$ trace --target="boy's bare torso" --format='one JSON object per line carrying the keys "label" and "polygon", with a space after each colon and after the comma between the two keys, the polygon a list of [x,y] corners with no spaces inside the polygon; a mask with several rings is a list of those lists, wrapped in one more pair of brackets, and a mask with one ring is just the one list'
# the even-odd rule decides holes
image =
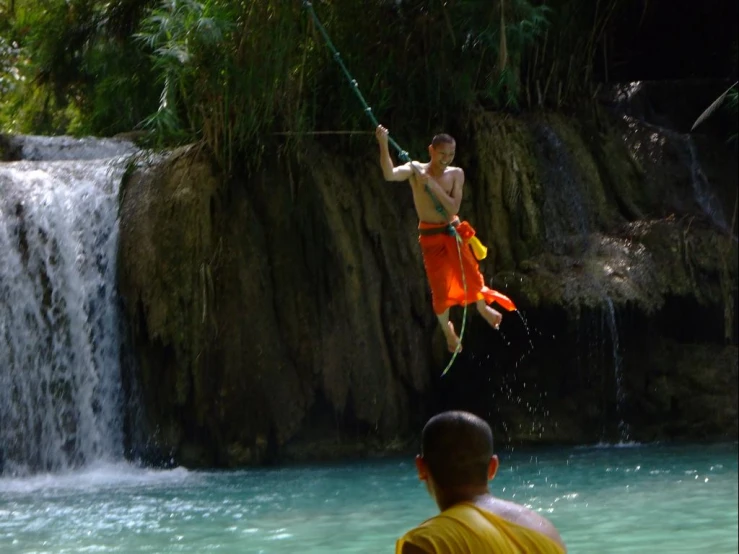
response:
{"label": "boy's bare torso", "polygon": [[[416,172],[409,179],[413,195],[414,203],[419,220],[428,223],[446,223],[454,218],[458,214],[454,213],[449,213],[447,218],[437,210],[434,201]],[[461,179],[461,168],[451,166],[444,168],[444,172],[441,176],[431,175],[446,193],[453,197],[455,186],[460,187],[459,182]],[[414,163],[415,168],[420,168],[425,171],[429,170],[430,163]]]}

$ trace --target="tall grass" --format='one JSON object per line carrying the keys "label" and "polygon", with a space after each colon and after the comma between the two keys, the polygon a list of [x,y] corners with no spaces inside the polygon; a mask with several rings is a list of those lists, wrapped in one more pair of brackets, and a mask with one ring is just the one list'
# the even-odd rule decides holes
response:
{"label": "tall grass", "polygon": [[528,44],[522,62],[525,73],[525,102],[527,106],[544,106],[557,107],[592,96],[595,90],[594,69],[597,58],[605,59],[604,70],[607,76],[608,56],[607,47],[609,31],[620,9],[629,4],[624,0],[593,0],[586,2],[579,0],[552,0],[551,5],[551,24],[541,41]]}
{"label": "tall grass", "polygon": [[226,2],[222,1],[166,0],[145,16],[137,38],[150,51],[161,89],[158,108],[146,121],[146,126],[155,131],[163,142],[203,140],[222,167],[229,170],[246,154],[249,160],[257,159],[266,143],[267,133],[282,125],[293,127],[301,124],[301,81],[305,78],[306,64],[300,62],[306,57],[305,32],[299,4],[276,0]]}
{"label": "tall grass", "polygon": [[97,134],[112,134],[134,128],[157,104],[151,100],[153,89],[149,84],[153,79],[147,57],[140,48],[133,47],[131,36],[150,0],[120,0],[116,2],[88,0],[0,0],[0,33],[10,43],[15,45],[19,53],[14,66],[18,77],[13,87],[0,97],[0,131],[48,133]]}
{"label": "tall grass", "polygon": [[[225,169],[232,170],[236,161],[257,159],[273,133],[286,130],[298,134],[305,129],[365,129],[368,122],[357,100],[301,3],[278,0],[247,1],[207,0],[167,0],[148,12],[137,36],[150,51],[162,86],[158,110],[146,123],[166,141],[202,139]],[[479,102],[490,107],[518,107],[521,85],[521,61],[525,47],[543,34],[549,8],[522,0],[508,0],[507,67],[498,67],[501,41],[501,8],[496,2],[465,0],[388,2],[384,0],[314,2],[316,11],[378,118],[399,128],[406,137],[427,134],[461,117]]]}
{"label": "tall grass", "polygon": [[[64,110],[72,114],[54,124],[77,132],[112,133],[140,126],[149,130],[158,145],[200,141],[225,171],[240,171],[254,166],[281,131],[297,137],[306,130],[366,130],[369,122],[300,0],[42,0],[15,0],[24,6],[22,15],[14,15],[13,32],[32,60],[32,87],[27,87],[27,102],[35,102],[36,114]],[[624,0],[313,0],[314,7],[376,115],[411,152],[427,143],[429,134],[462,123],[477,109],[522,109],[547,106],[562,106],[592,92],[593,61],[604,44],[612,19]]]}

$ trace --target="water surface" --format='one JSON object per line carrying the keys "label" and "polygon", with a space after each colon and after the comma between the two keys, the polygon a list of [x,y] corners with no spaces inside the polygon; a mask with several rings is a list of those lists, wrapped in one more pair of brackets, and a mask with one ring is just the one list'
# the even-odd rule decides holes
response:
{"label": "water surface", "polygon": [[[72,474],[0,479],[0,553],[30,553],[114,552],[137,553],[328,553],[393,552],[395,539],[404,531],[436,513],[437,509],[416,477],[411,459],[377,461],[245,471],[213,472],[147,470],[126,464],[97,466]],[[501,470],[490,486],[495,494],[527,505],[547,515],[559,529],[571,553],[737,553],[737,444],[733,445],[596,447],[549,450],[517,450],[501,453]]]}

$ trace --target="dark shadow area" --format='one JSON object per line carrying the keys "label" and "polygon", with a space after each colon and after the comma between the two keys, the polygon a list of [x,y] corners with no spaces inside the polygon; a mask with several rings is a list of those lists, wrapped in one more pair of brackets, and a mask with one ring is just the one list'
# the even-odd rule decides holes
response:
{"label": "dark shadow area", "polygon": [[[623,10],[616,22],[607,42],[609,64],[607,72],[608,82],[655,80],[696,79],[726,79],[737,75],[737,43],[739,11],[739,3],[734,1],[714,0],[699,2],[684,0],[653,0],[648,2],[634,2]],[[596,78],[606,82],[602,51],[596,59]]]}

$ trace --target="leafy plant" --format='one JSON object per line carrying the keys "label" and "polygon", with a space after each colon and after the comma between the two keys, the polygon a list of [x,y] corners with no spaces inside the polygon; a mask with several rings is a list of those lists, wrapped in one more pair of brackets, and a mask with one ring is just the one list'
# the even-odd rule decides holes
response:
{"label": "leafy plant", "polygon": [[148,127],[155,130],[162,143],[203,140],[224,169],[233,170],[235,158],[234,149],[258,151],[263,148],[265,134],[278,117],[291,117],[293,85],[299,70],[296,53],[299,48],[299,39],[291,40],[298,28],[299,13],[288,13],[283,2],[229,2],[182,0],[167,0],[147,13],[137,37],[151,52],[153,67],[158,76],[161,88],[158,110],[145,121]]}
{"label": "leafy plant", "polygon": [[132,129],[152,108],[148,102],[150,83],[146,59],[140,49],[131,48],[130,34],[148,0],[122,0],[116,3],[97,0],[16,0],[5,5],[4,36],[8,36],[23,54],[22,77],[23,84],[1,99],[0,113],[13,115],[0,116],[3,127],[19,132],[93,134],[111,134]]}
{"label": "leafy plant", "polygon": [[[0,113],[14,112],[24,128],[45,132],[112,134],[139,126],[151,131],[154,143],[162,146],[201,141],[225,172],[253,168],[269,146],[284,142],[285,133],[298,146],[305,131],[367,130],[368,119],[300,1],[280,0],[14,0],[9,35],[27,55],[26,79]],[[503,110],[565,105],[593,92],[593,60],[623,0],[364,0],[313,0],[314,7],[375,114],[411,152],[424,148],[431,133],[463,125],[467,115],[479,108]],[[350,135],[342,141],[342,148],[353,145]]]}

